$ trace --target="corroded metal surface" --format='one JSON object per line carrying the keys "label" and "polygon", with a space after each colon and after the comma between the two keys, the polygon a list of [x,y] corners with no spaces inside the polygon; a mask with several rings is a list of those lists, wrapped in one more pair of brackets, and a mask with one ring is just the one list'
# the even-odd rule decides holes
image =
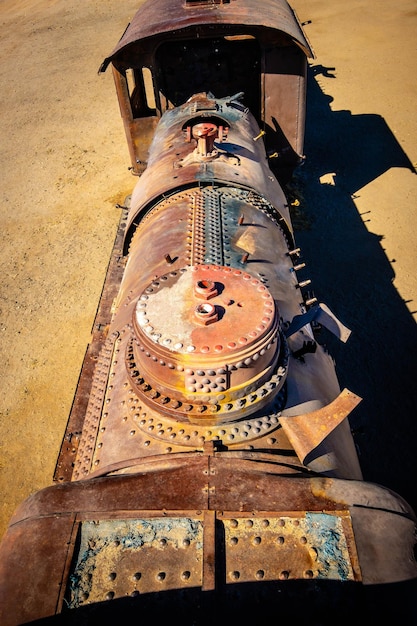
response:
{"label": "corroded metal surface", "polygon": [[87,604],[142,594],[192,587],[201,587],[203,583],[203,547],[204,543],[202,518],[201,514],[199,518],[175,517],[157,517],[127,520],[107,520],[81,523],[79,549],[70,577],[70,582],[68,590],[68,608],[73,609]]}
{"label": "corroded metal surface", "polygon": [[196,92],[211,91],[217,97],[224,97],[241,92],[246,106],[250,108],[262,128],[272,168],[283,179],[287,179],[302,157],[305,111],[306,58],[314,55],[294,12],[284,0],[268,0],[260,4],[251,0],[234,0],[230,2],[195,2],[159,0],[142,5],[111,55],[105,59],[100,69],[104,71],[111,62],[134,173],[140,174],[145,170],[148,150],[157,119],[167,110],[180,105]]}
{"label": "corroded metal surface", "polygon": [[[289,240],[292,241],[292,228],[288,204],[282,189],[269,167],[263,142],[257,139],[259,135],[259,127],[253,116],[236,98],[230,97],[216,100],[204,93],[195,95],[187,102],[163,116],[156,131],[148,157],[148,166],[133,190],[126,234],[125,251],[132,236],[132,229],[149,209],[151,201],[154,210],[159,211],[158,201],[164,198],[165,205],[189,198],[186,193],[179,194],[179,189],[185,189],[196,184],[212,186],[214,181],[223,181],[223,196],[219,196],[217,202],[228,201],[229,206],[233,204],[233,200],[228,200],[228,194],[238,196],[240,190],[242,201],[268,213],[272,219],[279,220]],[[186,160],[194,151],[197,142],[187,142],[187,127],[198,124],[202,116],[208,119],[216,119],[217,125],[224,124],[229,126],[227,143],[220,143],[215,154],[206,159]],[[210,220],[206,206],[214,202],[212,220],[221,209],[221,204],[216,209],[216,187],[211,198],[209,186],[204,192],[202,202],[206,207],[206,220]],[[214,241],[212,246],[206,246],[206,253],[219,254]],[[176,251],[167,249],[173,259]],[[246,228],[248,217],[244,214]],[[166,223],[160,228],[168,229]]]}
{"label": "corroded metal surface", "polygon": [[61,481],[70,480],[73,470],[74,461],[78,448],[90,396],[94,391],[96,384],[94,380],[94,373],[97,369],[97,362],[101,357],[107,338],[108,331],[111,320],[113,303],[119,288],[125,265],[125,260],[122,255],[123,241],[127,216],[127,207],[123,207],[103,289],[93,325],[91,341],[86,351],[81,369],[79,380],[70,413],[65,434],[61,446],[54,474],[54,481]]}
{"label": "corroded metal surface", "polygon": [[[0,621],[6,626],[55,617],[66,624],[96,623],[104,618],[126,623],[141,616],[176,618],[187,624],[213,624],[216,620],[244,622],[255,608],[258,622],[270,617],[322,625],[329,615],[332,623],[343,605],[363,610],[364,586],[416,581],[416,517],[400,496],[378,486],[364,483],[348,419],[360,399],[348,390],[340,391],[333,360],[318,340],[320,323],[344,342],[351,332],[315,297],[294,237],[288,202],[280,182],[299,159],[303,133],[305,58],[311,51],[290,8],[281,0],[253,4],[253,0],[177,0],[168,4],[160,0],[144,4],[112,56],[117,90],[135,173],[144,170],[123,215],[55,474],[56,485],[31,496],[15,513],[0,548]],[[241,81],[253,81],[255,115],[249,112],[241,93],[226,91]],[[201,75],[222,92],[222,80],[242,65],[218,98],[209,93],[211,85],[184,95]],[[220,75],[201,72],[214,58]],[[281,156],[267,153],[276,140]],[[154,93],[146,92],[145,76],[153,83]],[[195,59],[194,73],[189,69],[189,59]],[[137,161],[145,153],[147,164]]]}
{"label": "corroded metal surface", "polygon": [[[61,613],[67,624],[79,623],[84,614],[78,610],[91,608],[90,616],[107,615],[122,598],[129,598],[129,606],[119,605],[120,614],[144,612],[157,596],[166,618],[173,609],[180,611],[188,592],[194,590],[186,604],[191,612],[204,601],[204,594],[211,593],[211,601],[224,610],[224,601],[239,597],[238,609],[242,607],[239,585],[252,584],[245,591],[251,605],[266,601],[263,609],[269,611],[289,593],[293,610],[297,612],[300,589],[292,587],[296,581],[312,584],[326,599],[326,607],[333,593],[351,603],[355,598],[355,589],[348,586],[349,582],[372,584],[400,581],[415,576],[416,565],[412,558],[402,558],[412,544],[415,522],[410,509],[388,490],[358,481],[344,481],[292,474],[268,463],[231,458],[213,450],[206,454],[192,454],[187,457],[143,462],[136,473],[129,476],[114,476],[56,485],[37,493],[22,505],[15,515],[0,548],[0,570],[2,602],[0,613],[4,626],[13,625]],[[329,585],[332,581],[345,584],[337,590]],[[35,577],[27,563],[37,564]],[[273,583],[273,596],[268,593],[267,583]],[[5,610],[13,602],[13,612]],[[317,587],[318,582],[325,582],[327,586]]]}
{"label": "corroded metal surface", "polygon": [[[273,298],[260,280],[245,272],[227,267],[199,265],[162,276],[141,294],[136,307],[134,323],[137,345],[132,345],[133,360],[141,378],[154,388],[163,387],[166,398],[166,413],[170,412],[170,400],[174,399],[182,404],[191,403],[196,408],[174,407],[176,416],[185,411],[189,420],[205,418],[205,413],[226,413],[230,419],[235,411],[239,411],[241,417],[264,406],[282,386],[285,379],[285,360],[270,389],[265,387],[262,396],[256,393],[266,380],[270,380],[281,351],[278,320]],[[224,421],[224,415],[218,415],[214,423]],[[208,288],[211,284],[213,294]]]}
{"label": "corroded metal surface", "polygon": [[239,517],[223,518],[226,550],[226,583],[231,584],[237,581],[244,582],[251,582],[255,580],[267,580],[312,579],[321,578],[344,581],[362,579],[356,554],[350,517],[346,512],[324,512],[301,515],[288,515]]}
{"label": "corroded metal surface", "polygon": [[204,28],[218,24],[237,26],[241,29],[247,27],[259,27],[267,24],[268,28],[285,34],[298,43],[307,55],[312,56],[312,50],[304,32],[296,19],[294,12],[285,0],[263,0],[261,4],[255,0],[241,0],[229,2],[216,3],[210,2],[188,2],[184,0],[153,0],[142,5],[134,17],[110,56],[105,59],[104,64],[117,61],[124,49],[139,41],[159,34],[172,35],[173,28],[178,31],[198,25]]}
{"label": "corroded metal surface", "polygon": [[[247,111],[227,106],[223,112],[231,157],[219,162],[225,153],[211,145],[200,147],[200,159],[178,169],[191,170],[201,185],[181,189],[147,206],[146,193],[154,195],[155,180],[161,185],[161,172],[170,171],[166,152],[160,160],[161,147],[170,142],[171,157],[176,165],[195,150],[192,142],[184,142],[183,128],[189,138],[201,124],[191,111],[219,110],[218,102],[201,93],[185,107],[166,113],[149,155],[149,166],[134,190],[128,223],[133,234],[125,236],[129,246],[129,257],[114,307],[107,340],[99,355],[79,447],[74,460],[73,480],[115,471],[133,471],[139,459],[203,449],[210,440],[245,456],[256,449],[276,460],[291,453],[296,466],[300,464],[278,420],[287,408],[302,414],[305,401],[324,407],[338,397],[339,389],[332,360],[315,340],[307,321],[286,339],[285,330],[307,305],[299,276],[298,252],[293,254],[288,209],[281,190],[273,205],[257,192],[233,185],[237,168],[244,168],[239,181],[253,179],[259,187],[280,189],[261,160],[262,149],[256,146],[259,129]],[[353,478],[361,476],[350,432],[346,424],[331,441],[330,452],[312,466],[329,474]],[[315,349],[307,357],[298,359],[298,347],[308,336]],[[231,182],[227,184],[213,184],[212,175]],[[204,126],[218,133],[219,124]],[[177,137],[187,151],[181,152],[176,143]],[[320,424],[313,429],[324,437]]]}
{"label": "corroded metal surface", "polygon": [[68,608],[73,609],[91,603],[177,589],[212,586],[204,578],[205,556],[221,551],[225,552],[225,584],[261,581],[307,579],[324,579],[345,581],[361,579],[353,538],[353,532],[349,514],[345,512],[327,512],[323,511],[298,515],[276,515],[248,516],[232,514],[217,516],[217,534],[212,536],[213,545],[209,551],[210,541],[206,533],[206,524],[202,515],[194,517],[153,517],[125,520],[86,521],[81,523],[79,544],[71,571],[67,595]]}

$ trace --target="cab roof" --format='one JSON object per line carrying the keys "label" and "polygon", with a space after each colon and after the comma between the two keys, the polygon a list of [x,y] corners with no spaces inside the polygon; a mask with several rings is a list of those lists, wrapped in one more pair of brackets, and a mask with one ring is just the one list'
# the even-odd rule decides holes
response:
{"label": "cab roof", "polygon": [[219,0],[154,0],[145,2],[138,10],[111,54],[105,58],[99,70],[103,73],[110,63],[115,63],[124,57],[129,47],[142,41],[176,31],[186,33],[187,29],[191,29],[201,26],[209,30],[211,26],[219,27],[230,25],[238,25],[245,29],[277,31],[286,35],[297,45],[301,48],[307,57],[315,57],[312,49],[293,10],[285,0]]}

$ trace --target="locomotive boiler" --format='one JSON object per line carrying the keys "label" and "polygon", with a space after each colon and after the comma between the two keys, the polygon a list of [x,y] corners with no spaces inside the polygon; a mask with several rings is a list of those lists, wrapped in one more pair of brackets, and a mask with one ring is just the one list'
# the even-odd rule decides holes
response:
{"label": "locomotive boiler", "polygon": [[150,0],[143,4],[100,71],[112,68],[134,174],[139,176],[130,198],[126,200],[94,326],[57,463],[53,485],[29,497],[14,514],[1,546],[1,624],[39,623],[92,624],[104,619],[128,623],[145,618],[164,622],[172,616],[190,625],[237,619],[241,622],[291,619],[310,624],[361,623],[372,616],[409,615],[417,576],[414,512],[400,496],[384,487],[364,482],[349,424],[349,416],[361,399],[350,390],[340,388],[333,360],[320,341],[320,328],[347,342],[350,331],[314,293],[294,235],[286,184],[303,157],[307,58],[314,55],[296,16],[284,0]]}

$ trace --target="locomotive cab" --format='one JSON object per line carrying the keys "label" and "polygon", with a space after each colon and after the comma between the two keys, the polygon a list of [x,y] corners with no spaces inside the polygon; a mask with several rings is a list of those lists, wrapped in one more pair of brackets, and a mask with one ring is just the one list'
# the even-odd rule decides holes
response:
{"label": "locomotive cab", "polygon": [[111,63],[131,158],[132,173],[140,175],[146,167],[149,146],[159,119],[166,110],[179,106],[195,93],[212,92],[217,99],[242,92],[244,105],[254,114],[263,134],[271,168],[283,183],[289,178],[295,166],[300,162],[304,137],[306,68],[308,59],[313,53],[293,11],[283,0],[258,3],[253,0],[240,0],[215,2],[208,0],[199,1],[175,0],[169,3],[169,20],[160,20],[166,12],[166,0],[156,0],[151,3],[146,3],[139,9],[111,55],[104,60],[100,70],[104,72]]}

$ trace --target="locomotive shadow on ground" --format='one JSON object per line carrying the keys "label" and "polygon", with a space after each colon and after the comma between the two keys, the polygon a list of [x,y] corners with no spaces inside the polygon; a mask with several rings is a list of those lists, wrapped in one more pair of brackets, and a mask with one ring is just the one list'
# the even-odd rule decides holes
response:
{"label": "locomotive shadow on ground", "polygon": [[[319,74],[331,77],[334,69],[318,65],[309,68],[305,146],[306,161],[296,172],[291,186],[301,201],[300,219],[294,221],[296,242],[308,267],[300,272],[302,279],[310,277],[317,300],[327,304],[352,333],[346,345],[339,342],[322,329],[322,343],[326,344],[335,361],[341,387],[346,387],[364,399],[351,415],[350,420],[365,480],[379,483],[398,492],[417,510],[417,459],[415,452],[417,437],[417,325],[393,284],[395,266],[387,258],[383,248],[383,237],[373,232],[371,218],[367,228],[366,221],[378,208],[377,204],[363,220],[354,203],[355,194],[360,194],[360,189],[394,166],[415,170],[382,117],[375,115],[353,115],[348,111],[332,111],[330,105],[332,98],[323,93],[317,81]],[[321,184],[320,177],[331,173],[330,184]]]}
{"label": "locomotive shadow on ground", "polygon": [[[414,623],[417,613],[415,601],[415,581],[379,585],[362,586],[350,581],[314,579],[310,580],[258,581],[246,583],[221,584],[218,591],[203,591],[197,587],[174,589],[99,602],[73,609],[64,610],[61,614],[29,622],[26,626],[98,626],[112,624],[135,624],[150,623],[154,626],[165,626],[174,620],[184,626],[204,626],[236,624],[243,626],[269,622],[271,618],[278,614],[281,622],[296,623],[301,626],[349,626],[353,623],[359,626],[380,621]],[[340,609],[345,606],[350,607],[347,612]]]}

